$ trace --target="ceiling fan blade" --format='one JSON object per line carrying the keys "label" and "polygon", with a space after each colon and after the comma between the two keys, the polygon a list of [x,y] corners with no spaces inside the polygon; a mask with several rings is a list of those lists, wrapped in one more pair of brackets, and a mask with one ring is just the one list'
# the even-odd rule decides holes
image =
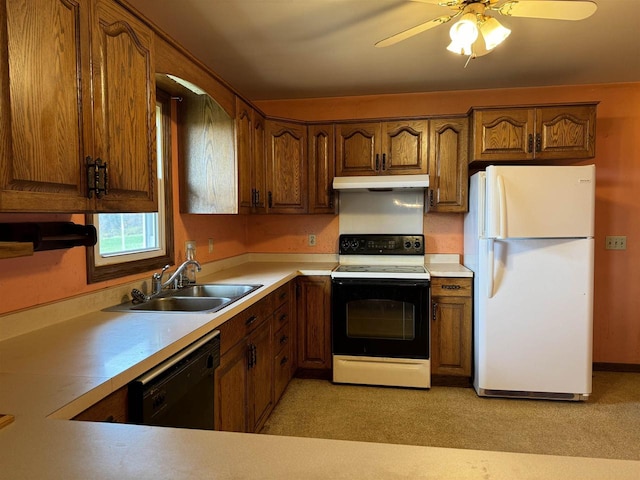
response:
{"label": "ceiling fan blade", "polygon": [[436,18],[428,21],[386,38],[376,43],[374,46],[380,48],[390,46],[430,29],[448,22],[458,14],[453,15],[449,15]]}
{"label": "ceiling fan blade", "polygon": [[592,15],[597,10],[597,5],[591,1],[542,0],[520,1],[510,1],[499,7],[499,12],[503,15],[517,17],[539,18],[544,19],[575,20],[582,20]]}
{"label": "ceiling fan blade", "polygon": [[422,3],[426,3],[444,6],[454,6],[463,3],[463,0],[409,0],[412,1]]}

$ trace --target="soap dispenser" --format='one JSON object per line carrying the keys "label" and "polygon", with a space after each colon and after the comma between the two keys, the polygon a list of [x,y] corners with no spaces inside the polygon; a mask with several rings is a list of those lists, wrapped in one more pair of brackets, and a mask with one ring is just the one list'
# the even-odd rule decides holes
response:
{"label": "soap dispenser", "polygon": [[[186,268],[186,284],[191,285],[196,284],[196,272],[197,270],[195,265],[188,265]],[[190,241],[186,243],[186,260],[196,260],[196,245],[194,241]]]}

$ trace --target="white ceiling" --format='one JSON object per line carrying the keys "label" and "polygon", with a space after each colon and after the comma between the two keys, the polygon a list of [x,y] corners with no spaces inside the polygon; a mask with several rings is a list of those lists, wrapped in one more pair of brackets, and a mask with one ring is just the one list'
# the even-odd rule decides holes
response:
{"label": "white ceiling", "polygon": [[466,58],[447,52],[449,24],[437,27],[390,47],[374,48],[375,42],[427,20],[450,13],[449,8],[408,0],[126,0],[178,41],[242,94],[251,100],[316,97],[536,86],[628,82],[640,82],[640,0],[595,0],[598,6],[596,13],[588,19],[573,22],[567,21],[517,18],[494,15],[513,32],[503,44],[487,55],[470,61],[465,69]]}

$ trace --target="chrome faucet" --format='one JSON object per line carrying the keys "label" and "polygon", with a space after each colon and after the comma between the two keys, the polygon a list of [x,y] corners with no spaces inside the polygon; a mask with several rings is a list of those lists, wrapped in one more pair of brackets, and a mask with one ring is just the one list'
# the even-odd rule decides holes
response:
{"label": "chrome faucet", "polygon": [[[184,272],[188,266],[193,265],[195,266],[198,272],[201,271],[201,266],[199,262],[195,260],[187,260],[181,264],[167,280],[167,281],[163,283],[161,282],[163,273],[165,272],[168,266],[165,266],[161,272],[157,282],[160,284],[160,291],[166,288],[170,288],[177,289],[181,288],[185,286],[184,279],[186,276]],[[156,276],[158,274],[154,274],[154,281]]]}
{"label": "chrome faucet", "polygon": [[186,276],[184,272],[188,266],[193,265],[196,267],[197,271],[201,271],[201,266],[199,262],[195,260],[187,260],[180,265],[167,280],[163,284],[162,279],[164,274],[170,267],[170,265],[165,265],[160,272],[157,272],[152,275],[152,291],[151,295],[146,295],[141,291],[137,289],[132,289],[131,294],[133,299],[133,303],[143,303],[152,299],[160,295],[166,288],[178,289],[185,286],[184,281]]}

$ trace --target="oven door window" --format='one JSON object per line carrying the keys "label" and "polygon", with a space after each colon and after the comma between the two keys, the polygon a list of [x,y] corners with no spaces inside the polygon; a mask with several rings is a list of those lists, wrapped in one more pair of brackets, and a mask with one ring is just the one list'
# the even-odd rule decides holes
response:
{"label": "oven door window", "polygon": [[362,300],[349,301],[346,306],[346,335],[350,338],[358,338],[404,340],[412,341],[415,337],[416,315],[415,306],[410,302],[382,299]]}

